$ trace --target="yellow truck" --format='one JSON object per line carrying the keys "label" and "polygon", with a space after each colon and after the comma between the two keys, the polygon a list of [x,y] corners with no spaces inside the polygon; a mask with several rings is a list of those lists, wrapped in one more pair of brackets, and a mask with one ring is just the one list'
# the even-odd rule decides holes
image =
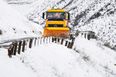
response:
{"label": "yellow truck", "polygon": [[44,12],[42,16],[45,20],[45,26],[43,34],[44,37],[50,36],[61,37],[69,37],[70,30],[68,26],[68,25],[70,18],[70,14],[64,10],[62,9],[51,9],[47,10],[46,12]]}

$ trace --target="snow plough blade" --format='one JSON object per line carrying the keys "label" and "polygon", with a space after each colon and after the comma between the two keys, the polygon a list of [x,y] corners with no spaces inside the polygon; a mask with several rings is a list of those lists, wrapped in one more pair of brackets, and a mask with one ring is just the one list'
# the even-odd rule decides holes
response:
{"label": "snow plough blade", "polygon": [[69,37],[69,28],[45,28],[44,31],[44,37],[52,36],[57,37]]}

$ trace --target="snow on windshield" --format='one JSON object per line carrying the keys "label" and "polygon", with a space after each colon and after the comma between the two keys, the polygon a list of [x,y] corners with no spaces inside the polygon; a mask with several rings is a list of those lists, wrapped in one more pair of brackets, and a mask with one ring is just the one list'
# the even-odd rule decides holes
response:
{"label": "snow on windshield", "polygon": [[47,15],[47,19],[65,19],[65,13],[63,12],[48,12]]}

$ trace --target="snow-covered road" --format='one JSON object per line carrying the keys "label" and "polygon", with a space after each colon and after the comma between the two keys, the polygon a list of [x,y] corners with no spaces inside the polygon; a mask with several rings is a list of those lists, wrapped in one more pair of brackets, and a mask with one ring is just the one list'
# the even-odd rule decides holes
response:
{"label": "snow-covered road", "polygon": [[[0,77],[116,77],[116,52],[104,46],[100,43],[99,42],[94,40],[90,40],[90,41],[80,37],[77,37],[73,48],[77,51],[73,50],[61,45],[52,43],[48,44],[44,44],[31,48],[33,49],[28,49],[25,53],[21,53],[21,55],[17,55],[10,58],[7,55],[7,49],[4,49],[0,48]],[[43,21],[41,17],[43,11],[44,11],[50,7],[54,6],[54,4],[58,7],[63,7],[68,4],[71,0],[57,0],[61,2],[56,4],[57,1],[49,0],[44,0],[40,2],[40,0],[30,0],[32,1],[26,0],[0,0],[0,31],[1,29],[2,33],[0,36],[0,42],[11,39],[17,39],[27,37],[41,36],[41,32],[38,31],[43,31],[42,25],[40,25],[36,24],[29,21],[30,19],[37,22],[41,24]],[[80,25],[84,23],[86,21],[97,12],[97,10],[102,9],[102,6],[106,6],[108,2],[109,4],[110,2],[109,9],[112,8],[113,11],[116,6],[115,5],[115,1],[109,0],[91,0],[93,1],[87,0],[72,0],[71,5],[70,5],[66,7],[69,11],[70,9],[71,16],[71,20],[77,24],[79,20],[80,21]],[[102,43],[106,38],[105,42],[111,44],[111,46],[115,46],[115,36],[116,32],[115,21],[116,16],[115,11],[111,12],[115,12],[109,16],[107,15],[108,13],[104,14],[104,16],[99,17],[89,24],[79,29],[86,30],[91,30],[95,31],[100,38],[103,38]],[[26,1],[33,2],[29,5],[24,5],[20,6],[18,5],[14,5],[12,6],[7,4],[5,1],[11,2],[18,1]],[[78,15],[81,15],[82,12],[83,16],[78,18]],[[83,12],[88,12],[88,13],[84,15]],[[105,8],[103,11],[106,9],[108,10],[108,8],[104,7]],[[102,13],[98,11],[99,12],[97,13]]]}
{"label": "snow-covered road", "polygon": [[[0,49],[1,54],[0,55],[1,58],[0,59],[1,60],[0,65],[1,63],[0,68],[2,68],[2,70],[0,72],[2,72],[1,76],[8,77],[14,77],[17,75],[23,77],[27,76],[30,77],[69,77],[108,77],[115,77],[116,75],[116,69],[115,62],[116,56],[115,58],[116,53],[112,50],[108,48],[105,47],[94,40],[91,40],[89,41],[83,38],[79,37],[77,37],[75,42],[74,47],[77,50],[75,51],[73,50],[61,45],[52,43],[48,44],[44,44],[34,47],[31,49],[29,49],[20,55],[14,56],[13,58],[9,59],[7,56],[7,51],[4,49]],[[4,72],[8,73],[9,74],[4,74]],[[14,73],[14,69],[15,71],[17,73]],[[11,71],[8,70],[10,69]],[[76,52],[77,51],[79,52]]]}
{"label": "snow-covered road", "polygon": [[[96,77],[103,77],[97,72],[92,67],[91,69],[88,65],[84,64],[84,63],[83,59],[81,62],[79,61],[78,61],[80,57],[79,54],[77,54],[74,50],[68,49],[66,47],[56,44],[55,44],[51,43],[53,44],[42,45],[29,50],[26,54],[22,56],[23,58],[24,64],[28,67],[32,68],[33,71],[37,73],[38,77],[79,77],[77,76],[82,77],[94,77],[92,76],[96,75]],[[81,67],[80,64],[80,63],[82,63],[81,65],[84,65],[84,67]],[[88,72],[89,70],[89,74]]]}

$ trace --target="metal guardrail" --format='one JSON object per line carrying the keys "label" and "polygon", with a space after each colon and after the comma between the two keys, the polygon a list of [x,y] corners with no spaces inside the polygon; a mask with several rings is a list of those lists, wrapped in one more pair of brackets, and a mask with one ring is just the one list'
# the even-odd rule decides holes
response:
{"label": "metal guardrail", "polygon": [[[9,40],[5,42],[11,42],[11,43],[8,48],[8,56],[11,57],[14,55],[18,54],[22,54],[21,53],[26,51],[24,50],[26,50],[35,46],[38,46],[42,44],[55,43],[66,46],[66,47],[74,50],[73,47],[75,39],[76,38],[70,38],[70,40],[68,39],[56,37],[31,37],[27,38],[24,38],[12,40],[9,41]],[[91,34],[87,32],[82,32],[80,33],[81,37],[82,37],[89,40],[95,35],[93,34],[89,35]]]}
{"label": "metal guardrail", "polygon": [[16,41],[16,40],[10,44],[9,48],[8,49],[8,55],[10,58],[14,55],[21,54],[23,52],[25,52],[25,50],[31,48],[35,46],[38,46],[42,44],[55,43],[56,43],[66,46],[68,48],[72,49],[74,42],[74,40],[68,40],[63,38],[53,37],[40,37],[36,38],[32,38],[26,39],[28,38],[20,40]]}

